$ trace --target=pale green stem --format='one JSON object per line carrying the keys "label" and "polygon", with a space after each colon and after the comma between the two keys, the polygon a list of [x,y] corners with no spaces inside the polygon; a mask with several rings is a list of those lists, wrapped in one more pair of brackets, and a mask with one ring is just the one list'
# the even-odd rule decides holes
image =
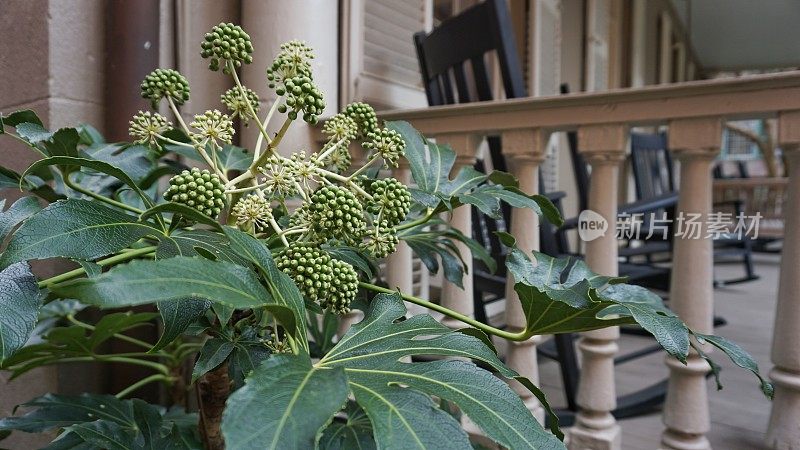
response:
{"label": "pale green stem", "polygon": [[[138,249],[134,249],[105,259],[97,262],[98,265],[102,267],[122,262],[155,252],[157,247],[153,246]],[[81,267],[41,281],[37,284],[39,288],[45,288],[51,285],[70,280],[79,276],[85,274],[85,269]]]}
{"label": "pale green stem", "polygon": [[146,385],[152,382],[161,381],[165,381],[170,383],[176,379],[174,377],[170,377],[160,374],[155,374],[142,379],[126,388],[121,391],[114,396],[119,399],[123,398],[129,394]]}
{"label": "pale green stem", "polygon": [[352,180],[353,179],[359,175],[375,162],[379,159],[381,158],[380,154],[376,154],[369,160],[360,168],[356,171],[348,176],[348,180]]}
{"label": "pale green stem", "polygon": [[269,141],[270,140],[264,125],[259,121],[254,109],[248,100],[244,86],[240,82],[236,69],[231,61],[227,61],[226,63],[235,83],[238,88],[243,99],[248,108],[248,110],[251,115],[255,120],[261,134],[263,136]]}
{"label": "pale green stem", "polygon": [[530,338],[533,334],[528,332],[527,330],[523,330],[517,333],[513,333],[490,326],[465,315],[459,313],[437,304],[409,295],[403,294],[397,291],[385,288],[365,282],[359,282],[360,287],[381,293],[392,294],[399,294],[403,300],[438,312],[472,326],[490,335],[497,336],[510,341],[524,341]]}
{"label": "pale green stem", "polygon": [[[148,350],[152,348],[152,345],[148,343],[120,333],[116,333],[112,336],[118,339],[144,348]],[[96,327],[81,321],[75,318],[73,314],[67,315],[67,319],[74,324],[82,328],[92,331],[94,331]],[[122,356],[121,354],[116,356]],[[131,354],[126,356],[132,356]]]}
{"label": "pale green stem", "polygon": [[88,190],[77,184],[71,180],[68,172],[63,177],[65,185],[74,190],[85,195],[102,202],[134,213],[141,214],[143,211],[139,209]]}

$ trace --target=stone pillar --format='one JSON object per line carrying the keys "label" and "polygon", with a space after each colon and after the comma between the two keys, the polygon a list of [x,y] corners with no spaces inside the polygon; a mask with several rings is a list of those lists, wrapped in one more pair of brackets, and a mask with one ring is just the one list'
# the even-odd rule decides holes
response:
{"label": "stone pillar", "polygon": [[[460,252],[466,266],[466,272],[462,280],[464,289],[444,279],[442,289],[441,305],[455,311],[468,316],[473,316],[474,312],[473,299],[473,283],[472,274],[473,264],[471,252],[467,246],[459,242],[455,244]],[[438,144],[449,144],[456,153],[456,160],[452,170],[451,176],[455,176],[462,167],[474,165],[476,157],[481,140],[475,135],[465,133],[463,134],[449,134],[435,136]],[[470,238],[472,234],[472,215],[470,206],[462,206],[451,213],[449,222],[452,227],[460,231]],[[462,328],[464,323],[448,317],[444,317],[441,322],[452,328]]]}
{"label": "stone pillar", "polygon": [[800,233],[800,172],[800,111],[781,114],[779,118],[779,134],[780,144],[788,161],[789,183],[787,189],[784,216],[785,220],[784,227],[785,233],[782,254],[777,308],[773,336],[771,356],[774,366],[769,375],[776,388],[766,440],[767,445],[774,449],[800,449],[800,336],[797,331],[800,326]]}
{"label": "stone pillar", "polygon": [[[577,402],[580,408],[576,418],[576,424],[570,431],[569,448],[573,450],[594,449],[621,449],[621,430],[611,412],[616,408],[616,395],[614,371],[614,356],[618,350],[619,327],[611,327],[603,329],[582,333],[578,345],[582,357],[583,365],[580,375]],[[593,271],[603,275],[614,276],[618,274],[616,226],[619,168],[624,158],[627,139],[627,127],[620,124],[579,127],[579,150],[592,168],[591,185],[588,202],[589,208],[604,217],[609,225],[604,235],[586,243],[586,262]]]}
{"label": "stone pillar", "polygon": [[[705,435],[710,427],[706,377],[710,367],[696,352],[690,351],[686,365],[671,357],[666,357],[666,364],[670,370],[668,391],[664,408],[663,419],[666,428],[662,435],[662,449],[710,449],[710,445]],[[680,164],[680,178],[678,214],[700,214],[700,220],[705,221],[712,208],[712,189],[711,166],[719,150],[721,139],[721,120],[716,118],[674,120],[669,125],[669,145]],[[713,332],[713,249],[711,240],[705,239],[703,226],[700,239],[683,236],[674,238],[672,273],[670,292],[670,307],[689,327],[698,332],[707,334]]]}
{"label": "stone pillar", "polygon": [[[270,65],[274,57],[279,51],[282,43],[295,39],[306,41],[314,50],[315,56],[312,65],[314,80],[323,93],[327,105],[321,119],[335,114],[338,104],[338,76],[339,72],[338,55],[339,29],[338,2],[321,0],[297,0],[289,2],[254,0],[241,0],[242,10],[242,27],[252,36],[254,48],[254,63],[242,66],[242,82],[256,91],[262,97],[262,109],[265,113],[275,99],[275,92],[267,87],[265,68]],[[314,129],[298,118],[293,124],[280,145],[281,153],[289,153],[304,149],[313,153],[317,148]],[[252,125],[242,131],[242,146],[253,149],[259,130]],[[267,131],[274,134],[285,120],[286,114],[277,114]]]}
{"label": "stone pillar", "polygon": [[[539,129],[524,129],[504,132],[502,136],[503,153],[514,176],[518,179],[520,189],[527,194],[538,194],[539,166],[544,160],[549,133]],[[509,342],[506,352],[506,362],[508,366],[538,385],[539,378],[536,346],[542,337],[536,336],[524,342]],[[511,233],[515,236],[518,247],[527,254],[539,249],[539,218],[535,211],[528,209],[514,209],[511,220]],[[526,319],[514,285],[513,275],[509,272],[506,287],[506,323],[509,331],[518,331],[526,328]],[[544,424],[544,411],[540,403],[530,391],[516,382],[511,382],[512,386],[538,420]]]}

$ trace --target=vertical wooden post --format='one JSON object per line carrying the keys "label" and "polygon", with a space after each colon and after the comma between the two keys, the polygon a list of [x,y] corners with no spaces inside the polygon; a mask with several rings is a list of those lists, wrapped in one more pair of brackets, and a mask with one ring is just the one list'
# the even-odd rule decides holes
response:
{"label": "vertical wooden post", "polygon": [[[467,246],[460,242],[455,244],[461,254],[467,269],[462,281],[464,289],[445,280],[443,284],[441,302],[442,306],[468,316],[473,316],[474,312],[473,302],[472,257],[471,252]],[[437,143],[444,144],[449,144],[456,153],[456,160],[452,170],[451,176],[456,175],[462,167],[474,165],[480,141],[477,135],[465,133],[458,134],[445,134],[436,136]],[[472,220],[471,207],[463,206],[452,211],[449,221],[450,225],[468,237],[472,237]],[[463,323],[445,316],[441,322],[452,328],[463,328]]]}
{"label": "vertical wooden post", "polygon": [[[504,132],[502,136],[503,153],[513,174],[519,182],[520,189],[527,194],[538,193],[539,166],[545,159],[545,152],[549,133],[539,129],[524,129]],[[506,355],[506,362],[508,366],[538,385],[539,379],[536,346],[541,338],[537,336],[523,342],[509,342]],[[511,233],[515,236],[518,247],[527,254],[539,248],[539,216],[531,209],[514,209],[511,220]],[[514,288],[514,276],[509,272],[506,287],[506,321],[509,331],[518,331],[525,328],[526,320],[517,294]],[[515,381],[510,384],[523,400],[528,408],[539,421],[544,423],[544,409],[531,392]]]}
{"label": "vertical wooden post", "polygon": [[[665,359],[670,372],[668,390],[664,408],[663,419],[666,428],[662,435],[662,449],[709,449],[710,445],[705,435],[709,429],[710,425],[706,378],[710,366],[693,350],[688,357],[686,366],[670,356]],[[721,120],[716,118],[674,120],[669,125],[669,145],[680,164],[680,178],[678,214],[699,214],[700,220],[704,222],[711,211],[712,201],[711,165],[719,150],[721,138]],[[670,308],[692,329],[701,333],[711,333],[713,329],[713,250],[711,240],[705,238],[705,230],[703,226],[700,239],[689,236],[676,236],[674,240],[672,274],[670,290]]]}
{"label": "vertical wooden post", "polygon": [[776,388],[766,440],[768,447],[776,449],[800,449],[800,335],[797,330],[800,325],[800,247],[800,110],[779,115],[779,141],[788,162],[789,182],[787,188],[784,217],[784,239],[780,272],[777,308],[773,336],[771,358],[774,364],[770,377]]}
{"label": "vertical wooden post", "polygon": [[[574,450],[593,449],[604,449],[613,450],[621,448],[621,430],[611,412],[616,408],[616,395],[614,369],[614,356],[618,350],[617,340],[619,336],[618,326],[582,333],[578,346],[583,358],[583,365],[580,376],[577,401],[580,409],[576,417],[576,424],[570,431],[569,448]],[[592,168],[589,208],[603,217],[608,224],[605,234],[586,243],[586,262],[593,271],[604,275],[617,276],[617,241],[615,233],[617,212],[619,167],[624,158],[627,139],[627,126],[620,124],[579,127],[579,150]]]}

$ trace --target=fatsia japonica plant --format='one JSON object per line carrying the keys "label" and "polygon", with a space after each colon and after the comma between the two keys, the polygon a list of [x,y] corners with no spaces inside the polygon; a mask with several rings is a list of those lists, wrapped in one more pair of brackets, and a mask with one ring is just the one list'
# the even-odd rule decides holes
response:
{"label": "fatsia japonica plant", "polygon": [[[352,103],[319,126],[325,141],[317,151],[281,147],[286,131],[298,118],[315,125],[326,107],[323,95],[313,81],[311,48],[299,40],[285,43],[267,69],[263,88],[273,89],[278,98],[267,111],[261,111],[258,93],[240,83],[236,69],[253,61],[250,37],[237,25],[222,23],[208,32],[200,48],[211,69],[231,77],[234,87],[221,95],[221,110],[206,111],[186,123],[178,108],[191,97],[187,80],[174,69],[157,69],[142,81],[141,92],[155,110],[136,113],[129,124],[133,143],[109,143],[90,125],[49,131],[31,110],[1,116],[0,132],[27,145],[40,158],[21,174],[2,167],[0,183],[29,193],[0,213],[0,236],[5,244],[0,261],[0,365],[15,378],[39,366],[80,362],[116,363],[143,367],[152,373],[114,395],[44,395],[25,404],[29,412],[0,420],[0,431],[58,432],[50,448],[367,449],[467,449],[473,447],[458,418],[467,415],[487,439],[511,449],[563,448],[559,426],[541,390],[502,363],[488,337],[520,341],[535,335],[583,331],[624,324],[637,324],[653,334],[669,354],[684,362],[691,347],[707,358],[697,342],[717,346],[737,364],[759,374],[755,362],[736,345],[719,337],[693,333],[649,291],[590,271],[584,263],[519,251],[511,235],[499,234],[509,251],[506,261],[527,320],[526,329],[515,332],[498,329],[386,285],[377,264],[405,241],[432,273],[442,268],[446,281],[460,285],[466,273],[464,259],[476,257],[493,264],[485,249],[441,219],[456,208],[471,207],[498,218],[502,201],[516,208],[530,208],[556,224],[562,219],[546,198],[521,192],[512,176],[498,172],[484,174],[466,167],[450,178],[456,154],[449,147],[430,142],[404,122],[382,123],[368,104]],[[550,431],[538,423],[506,380],[517,380],[543,403],[550,416]],[[44,280],[33,274],[28,261],[55,258],[72,261],[75,267]],[[252,150],[233,146],[235,120],[254,123],[260,133]],[[407,301],[464,322],[464,329],[448,329],[429,315],[408,316]],[[163,406],[131,397],[150,383],[161,383],[170,400]],[[409,187],[384,173],[406,158],[414,183]],[[336,337],[340,319],[354,309],[363,310],[364,318]],[[132,336],[131,329],[157,325],[161,336],[153,342]],[[123,341],[132,351],[108,352],[107,341]],[[173,121],[155,111],[166,104]],[[460,254],[457,242],[465,243],[471,254]],[[360,144],[359,158],[350,154]]]}

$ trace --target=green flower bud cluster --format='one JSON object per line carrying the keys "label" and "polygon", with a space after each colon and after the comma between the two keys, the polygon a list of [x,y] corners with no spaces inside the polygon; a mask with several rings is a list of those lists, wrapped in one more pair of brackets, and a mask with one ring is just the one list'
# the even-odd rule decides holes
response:
{"label": "green flower bud cluster", "polygon": [[194,135],[198,140],[209,139],[213,139],[230,144],[235,132],[231,118],[217,110],[209,110],[200,115],[196,115],[190,126],[198,130]]}
{"label": "green flower bud cluster", "polygon": [[145,77],[141,84],[141,94],[143,98],[150,100],[153,108],[157,108],[160,100],[165,97],[171,98],[177,105],[181,105],[188,100],[190,91],[187,79],[177,71],[172,69],[157,69]]}
{"label": "green flower bud cluster", "polygon": [[[259,96],[252,90],[245,87],[245,97],[243,98],[241,91],[238,87],[233,87],[221,95],[221,101],[231,112],[231,118],[239,116],[247,127],[250,119],[258,119],[251,114],[251,106],[253,112],[258,113],[260,106]],[[247,106],[249,102],[250,107]]]}
{"label": "green flower bud cluster", "polygon": [[360,247],[372,255],[377,258],[384,258],[395,251],[399,242],[396,230],[390,226],[388,222],[384,221],[379,224],[368,234],[367,239]]}
{"label": "green flower bud cluster", "polygon": [[164,133],[172,128],[172,124],[163,116],[157,113],[139,111],[132,119],[129,123],[129,134],[135,139],[135,143],[149,145],[154,147],[158,146],[157,136]]}
{"label": "green flower bud cluster", "polygon": [[355,194],[345,188],[337,186],[325,186],[318,189],[310,198],[309,209],[311,214],[312,230],[321,236],[340,240],[348,244],[356,244],[360,242],[364,234],[366,225],[363,206]]}
{"label": "green flower bud cluster", "polygon": [[236,218],[236,224],[245,229],[251,228],[267,228],[270,222],[273,218],[272,209],[268,200],[257,195],[252,194],[240,199],[233,207],[231,212]]}
{"label": "green flower bud cluster", "polygon": [[[221,23],[218,25],[214,26],[210,32],[205,35],[204,40],[201,44],[201,56],[204,58],[211,58],[209,68],[214,71],[219,70],[220,62],[231,61],[235,67],[240,67],[242,62],[246,64],[252,63],[253,44],[250,37],[240,26],[229,23]],[[229,69],[227,65],[223,68],[223,72],[228,73]]]}
{"label": "green flower bud cluster", "polygon": [[320,306],[329,310],[337,314],[345,314],[349,312],[351,303],[357,295],[359,286],[358,273],[350,264],[335,259],[331,261],[332,269],[332,278],[329,291],[327,297],[320,301]]}
{"label": "green flower bud cluster", "polygon": [[271,66],[267,68],[267,78],[269,81],[269,87],[273,88],[289,79],[299,75],[311,76],[311,67],[310,63],[314,56],[312,49],[304,42],[297,40],[293,40],[281,45],[281,50],[273,61]]}
{"label": "green flower bud cluster", "polygon": [[404,220],[410,209],[411,205],[411,196],[407,187],[395,178],[378,179],[371,183],[370,187],[370,191],[373,198],[367,205],[367,210],[374,215],[382,222],[387,223],[389,227],[396,226]]}
{"label": "green flower bud cluster", "polygon": [[326,297],[330,291],[333,274],[332,260],[329,254],[312,244],[296,242],[290,245],[276,261],[277,267],[291,278],[305,297],[316,301]]}
{"label": "green flower bud cluster", "polygon": [[329,137],[328,145],[337,145],[336,149],[331,152],[325,159],[324,164],[339,173],[342,173],[348,170],[352,162],[348,147],[351,141],[357,138],[358,132],[358,128],[354,120],[349,116],[342,113],[338,113],[330,119],[326,121],[321,132]]}
{"label": "green flower bud cluster", "polygon": [[205,169],[192,168],[191,170],[185,170],[180,174],[170,178],[169,187],[164,193],[164,198],[168,201],[183,204],[195,209],[204,214],[213,218],[219,215],[225,203],[224,186],[218,176]]}
{"label": "green flower bud cluster", "polygon": [[377,116],[373,108],[369,104],[361,102],[357,102],[349,104],[345,107],[342,113],[347,116],[353,119],[357,126],[357,137],[362,139],[366,138],[369,134],[378,130],[378,121]]}
{"label": "green flower bud cluster", "polygon": [[312,154],[311,158],[306,158],[306,151],[294,152],[290,157],[290,161],[286,164],[288,174],[291,178],[293,183],[299,186],[307,191],[311,190],[311,186],[315,183],[319,181],[319,175],[318,170],[320,166],[316,158],[316,154]]}
{"label": "green flower bud cluster", "polygon": [[397,131],[384,128],[379,130],[368,134],[368,142],[363,143],[364,148],[380,154],[387,166],[397,167],[399,158],[403,155],[405,148],[405,141]]}
{"label": "green flower bud cluster", "polygon": [[281,96],[286,95],[284,103],[278,107],[278,111],[282,113],[288,112],[289,119],[295,120],[298,116],[298,112],[303,112],[303,120],[311,124],[315,124],[318,119],[318,115],[322,113],[325,107],[325,103],[322,92],[315,86],[312,79],[306,75],[299,75],[286,80],[282,86],[276,89],[276,93]]}

